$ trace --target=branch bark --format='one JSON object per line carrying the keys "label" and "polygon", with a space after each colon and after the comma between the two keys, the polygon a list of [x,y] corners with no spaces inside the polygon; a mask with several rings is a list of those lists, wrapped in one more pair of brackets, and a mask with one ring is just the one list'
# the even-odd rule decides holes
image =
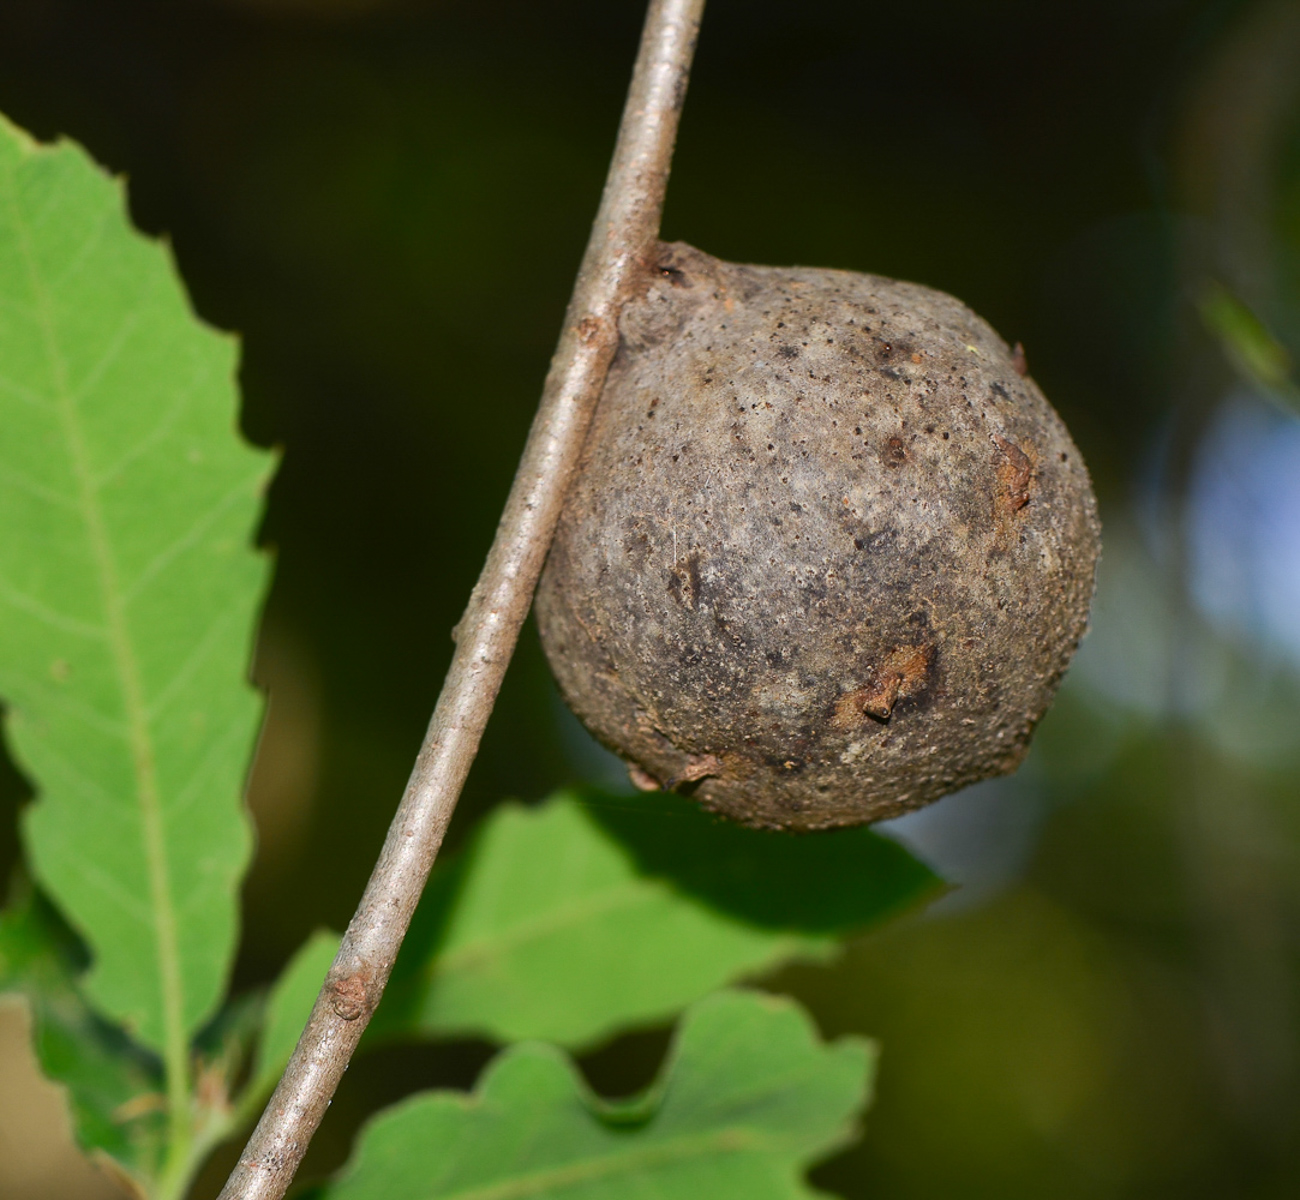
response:
{"label": "branch bark", "polygon": [[476,752],[530,603],[607,371],[617,347],[619,310],[654,265],[653,257],[674,143],[704,0],[651,0],[611,167],[537,413],[488,558],[456,631],[457,647],[421,750],[374,870],[293,1055],[219,1200],[281,1200],[380,998]]}

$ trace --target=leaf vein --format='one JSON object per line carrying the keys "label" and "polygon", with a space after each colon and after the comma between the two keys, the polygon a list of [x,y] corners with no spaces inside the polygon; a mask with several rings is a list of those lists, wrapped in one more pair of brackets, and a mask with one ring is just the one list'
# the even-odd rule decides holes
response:
{"label": "leaf vein", "polygon": [[77,504],[55,490],[47,487],[20,472],[0,466],[0,482],[8,485],[46,503],[68,511],[77,511]]}
{"label": "leaf vein", "polygon": [[40,696],[42,704],[101,731],[125,740],[128,735],[127,727],[120,719],[107,716],[92,706],[78,701],[57,686],[6,668],[3,676],[26,689],[29,694]]}
{"label": "leaf vein", "polygon": [[[123,349],[139,322],[140,314],[138,309],[124,315],[102,353],[83,378],[71,391],[67,402],[76,410],[120,356]],[[93,474],[88,481],[93,489]]]}
{"label": "leaf vein", "polygon": [[12,606],[52,627],[68,633],[97,640],[104,639],[108,634],[104,627],[77,619],[60,612],[39,599],[10,586],[4,579],[0,577],[0,598]]}
{"label": "leaf vein", "polygon": [[553,1191],[623,1174],[639,1174],[651,1169],[691,1159],[730,1153],[763,1151],[763,1140],[753,1130],[730,1128],[702,1134],[691,1134],[634,1149],[620,1148],[617,1153],[594,1156],[555,1167],[543,1168],[491,1184],[466,1187],[443,1193],[438,1200],[522,1200],[527,1197],[544,1196]]}
{"label": "leaf vein", "polygon": [[249,494],[250,480],[241,480],[239,484],[232,488],[204,513],[183,533],[175,538],[149,562],[123,594],[124,607],[129,606],[157,576],[177,558],[196,543],[235,503]]}
{"label": "leaf vein", "polygon": [[436,957],[430,964],[430,972],[439,973],[451,967],[462,969],[476,960],[488,961],[523,943],[561,931],[565,927],[582,924],[594,916],[603,915],[657,898],[655,884],[641,879],[632,879],[598,893],[587,894],[530,919],[519,922],[508,929],[488,931],[449,949]]}
{"label": "leaf vein", "polygon": [[38,392],[0,373],[0,389],[17,399],[40,411],[52,412],[55,406],[48,397],[43,396]]}
{"label": "leaf vein", "polygon": [[149,721],[155,721],[192,677],[197,669],[210,654],[217,642],[220,634],[224,632],[235,619],[244,614],[237,606],[227,605],[209,624],[207,629],[196,639],[190,652],[171,678],[158,692],[148,706],[146,714]]}
{"label": "leaf vein", "polygon": [[101,490],[116,479],[125,468],[152,449],[175,425],[180,415],[186,411],[199,385],[207,377],[200,373],[186,387],[179,389],[171,406],[150,432],[145,435],[129,450],[123,453],[117,460],[95,477],[94,484],[97,489]]}

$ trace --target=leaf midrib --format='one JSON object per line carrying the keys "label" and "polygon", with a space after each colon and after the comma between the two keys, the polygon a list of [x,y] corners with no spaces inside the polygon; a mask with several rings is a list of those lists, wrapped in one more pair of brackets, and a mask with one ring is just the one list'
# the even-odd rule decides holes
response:
{"label": "leaf midrib", "polygon": [[105,522],[77,407],[69,382],[49,296],[32,246],[30,230],[18,200],[13,168],[6,168],[6,203],[18,235],[19,250],[27,273],[55,394],[54,405],[67,445],[78,496],[78,504],[92,552],[105,622],[105,632],[122,695],[145,852],[161,993],[167,1086],[173,1127],[184,1118],[188,1100],[187,1047],[183,1014],[183,995],[178,945],[155,756],[137,658],[127,623],[117,568]]}
{"label": "leaf midrib", "polygon": [[531,941],[556,934],[568,927],[611,912],[657,898],[653,885],[643,880],[633,878],[595,892],[590,892],[574,897],[542,915],[526,918],[505,928],[482,931],[469,940],[451,946],[431,959],[428,971],[433,979],[450,969],[469,969],[487,964]]}
{"label": "leaf midrib", "polygon": [[725,1153],[762,1152],[768,1139],[751,1130],[733,1127],[702,1134],[684,1135],[641,1148],[627,1149],[521,1174],[500,1182],[434,1193],[438,1200],[517,1200],[614,1176],[638,1173],[680,1161]]}

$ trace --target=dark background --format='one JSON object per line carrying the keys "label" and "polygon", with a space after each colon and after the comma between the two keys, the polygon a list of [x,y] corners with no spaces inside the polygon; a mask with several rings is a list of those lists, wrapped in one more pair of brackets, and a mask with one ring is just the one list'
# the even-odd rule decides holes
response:
{"label": "dark background", "polygon": [[[1194,532],[1294,497],[1300,457],[1230,459],[1256,490],[1240,513],[1215,488],[1215,446],[1237,446],[1242,422],[1289,447],[1297,425],[1234,373],[1196,309],[1213,280],[1231,289],[1295,350],[1300,329],[1300,6],[1288,0],[917,0],[904,6],[829,0],[709,0],[663,231],[730,260],[838,266],[912,279],[955,293],[1028,352],[1029,365],[1085,452],[1101,500],[1108,542],[1093,637],[1020,777],[943,803],[900,833],[966,886],[932,913],[861,941],[835,969],[801,970],[772,982],[803,997],[829,1034],[862,1030],[883,1043],[879,1094],[862,1145],[818,1171],[817,1183],[851,1197],[1267,1198],[1300,1193],[1300,636],[1265,603],[1235,607],[1202,585],[1222,540]],[[143,230],[168,236],[200,315],[243,336],[244,432],[284,451],[261,536],[277,563],[254,673],[274,698],[251,793],[262,842],[250,880],[238,986],[266,981],[313,927],[346,923],[400,792],[451,652],[450,635],[487,548],[533,409],[603,179],[643,12],[635,0],[5,0],[0,11],[0,110],[41,138],[68,135],[129,181],[132,215]],[[490,804],[610,769],[560,710],[530,627],[510,674],[452,830],[453,843]],[[362,1114],[416,1087],[470,1084],[489,1048],[469,1045],[375,1054],[352,1069],[308,1163],[317,1175],[340,1162]],[[600,1087],[626,1091],[650,1077],[663,1037],[627,1037],[586,1064]],[[22,782],[6,767],[0,854],[11,864]],[[1271,567],[1300,558],[1300,539],[1267,544]]]}

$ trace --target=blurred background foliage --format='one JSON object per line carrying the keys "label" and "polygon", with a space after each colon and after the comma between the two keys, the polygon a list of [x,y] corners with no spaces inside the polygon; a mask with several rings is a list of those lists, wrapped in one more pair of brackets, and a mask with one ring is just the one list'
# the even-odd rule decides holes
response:
{"label": "blurred background foliage", "polygon": [[[731,260],[860,268],[954,292],[1027,350],[1029,365],[1086,453],[1101,499],[1107,540],[1092,631],[1024,769],[894,824],[894,831],[961,886],[929,911],[856,943],[836,966],[798,968],[771,982],[807,1002],[828,1034],[865,1031],[883,1043],[879,1096],[861,1145],[817,1171],[818,1183],[853,1198],[1275,1198],[1300,1192],[1300,429],[1292,364],[1300,355],[1300,4],[1295,0],[920,0],[893,6],[850,0],[710,0],[663,231]],[[130,179],[133,216],[144,230],[169,236],[201,315],[244,336],[245,432],[285,450],[262,535],[278,560],[254,673],[273,698],[250,793],[260,832],[237,983],[266,981],[314,926],[346,922],[406,776],[452,648],[449,636],[486,549],[530,418],[605,169],[642,14],[640,0],[6,0],[0,11],[0,110],[44,138],[66,133]],[[566,780],[615,781],[610,763],[560,708],[531,630],[522,643],[451,833],[454,843],[502,796],[534,799]],[[315,1175],[341,1162],[361,1115],[418,1087],[469,1084],[489,1048],[462,1043],[371,1054],[351,1070],[307,1164]],[[27,1199],[106,1194],[40,1142],[50,1095],[0,1108],[0,1194]],[[665,1036],[647,1030],[587,1056],[588,1075],[606,1092],[630,1091],[652,1076]],[[0,870],[10,870],[24,781],[0,767]],[[6,1082],[22,1074],[20,1037],[0,1036]]]}

